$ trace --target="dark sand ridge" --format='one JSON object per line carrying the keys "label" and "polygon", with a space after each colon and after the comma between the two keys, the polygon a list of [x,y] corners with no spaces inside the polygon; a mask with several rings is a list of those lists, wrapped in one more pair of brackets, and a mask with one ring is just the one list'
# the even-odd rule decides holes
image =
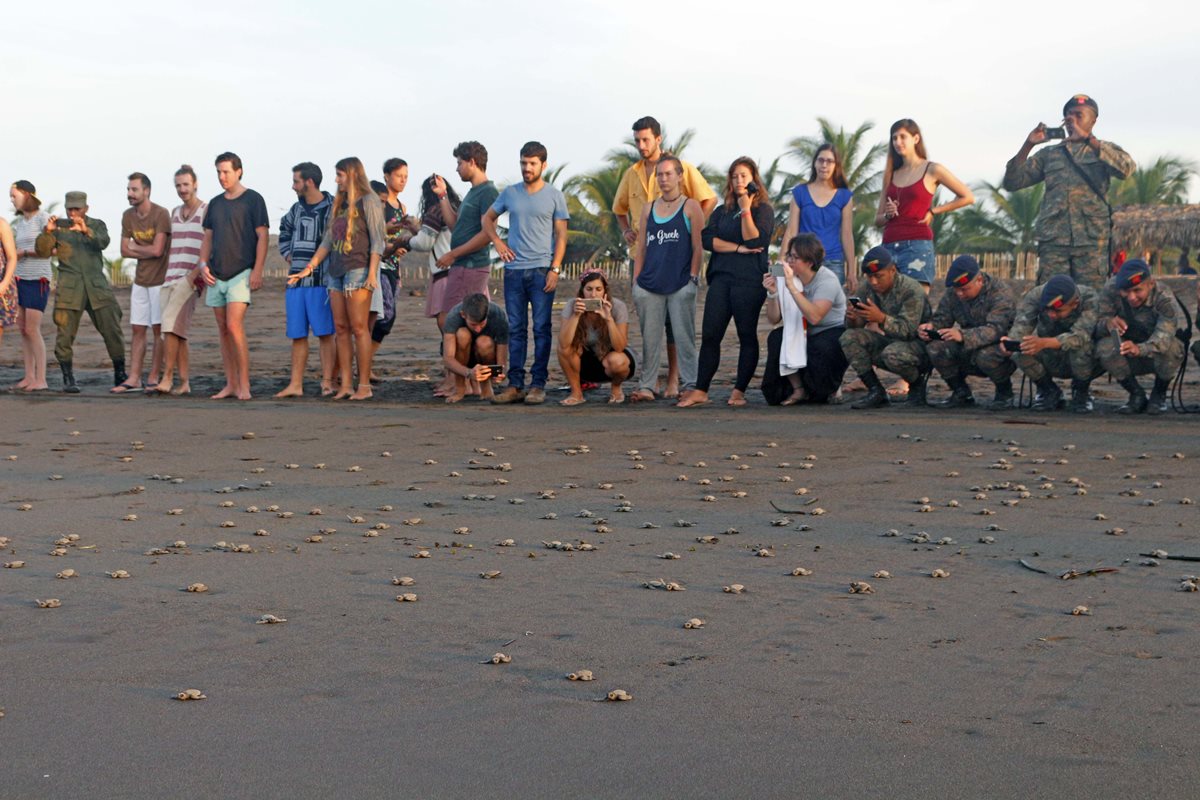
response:
{"label": "dark sand ridge", "polygon": [[[597,402],[576,410],[258,402],[0,397],[6,427],[0,459],[4,561],[26,560],[26,568],[0,570],[4,670],[0,685],[5,797],[318,796],[366,797],[793,796],[1185,796],[1200,776],[1196,752],[1196,595],[1178,591],[1180,575],[1200,570],[1180,561],[1143,568],[1138,553],[1158,548],[1197,556],[1196,499],[1194,418],[1170,416],[1136,428],[1116,416],[1036,418],[903,412],[846,416],[841,408],[808,409],[784,421],[774,409],[675,411],[660,407],[621,411],[621,435],[606,434],[613,410]],[[1067,581],[1021,568],[1019,558],[1050,571],[1117,565],[1121,572]],[[542,540],[595,543],[596,552],[552,552]],[[64,558],[47,556],[57,536],[80,534]],[[618,686],[636,698],[628,703],[591,702]],[[684,593],[641,588],[655,578],[681,581]],[[169,556],[142,555],[179,538],[190,546]],[[181,704],[170,696],[193,686],[209,699]],[[212,549],[218,540],[253,546],[246,555]],[[874,595],[847,594],[852,579],[873,583]],[[593,669],[596,682],[570,683],[566,672]],[[930,532],[930,544],[879,534]],[[480,664],[498,650],[513,656],[511,665]],[[304,542],[322,526],[339,529],[318,544]],[[254,625],[264,612],[289,619],[284,625]],[[390,585],[395,574],[415,577],[411,590]],[[33,599],[61,598],[62,608],[41,610]],[[206,595],[180,591],[197,580],[212,588]],[[607,519],[603,535],[580,509]],[[373,539],[362,535],[378,521],[390,525]],[[266,511],[273,503],[295,514],[288,520]],[[748,587],[741,596],[721,592],[733,581]],[[417,603],[396,603],[400,591],[417,592]],[[693,616],[707,621],[700,631],[681,628]],[[430,548],[430,559],[409,559],[419,544]],[[1032,496],[994,486],[1022,482]],[[82,577],[54,580],[68,566]]]}
{"label": "dark sand ridge", "polygon": [[[1195,416],[1129,420],[1111,415],[853,412],[843,407],[767,409],[755,391],[749,409],[587,406],[566,410],[433,405],[424,381],[388,380],[373,404],[110,397],[102,347],[88,323],[82,325],[89,380],[84,396],[0,397],[0,535],[12,538],[0,561],[26,560],[24,569],[0,569],[0,697],[5,797],[309,796],[390,797],[699,795],[704,796],[1186,796],[1200,775],[1196,751],[1195,594],[1178,592],[1179,578],[1200,566],[1168,560],[1143,568],[1139,554],[1156,548],[1198,556],[1197,501]],[[281,384],[287,349],[277,292],[250,313],[262,397]],[[430,371],[437,353],[412,298],[383,353],[386,376]],[[218,372],[210,319],[198,314],[197,375]],[[1061,581],[1059,571],[1113,565],[1121,572]],[[542,540],[593,542],[597,552],[548,551]],[[58,536],[81,535],[64,557],[47,556]],[[591,703],[614,687],[630,691],[632,703]],[[684,593],[641,588],[656,578],[683,582]],[[169,697],[194,686],[209,699],[180,704]],[[167,556],[143,555],[181,538],[189,548]],[[252,545],[253,554],[214,550],[216,541]],[[850,580],[870,581],[874,595],[848,595]],[[591,668],[596,682],[567,682],[565,673]],[[585,508],[606,520],[607,534],[576,513]],[[513,656],[508,665],[479,664],[499,650]],[[254,625],[265,612],[289,619],[285,625]],[[1098,382],[1110,410],[1120,390]],[[390,584],[396,574],[417,579],[411,590]],[[180,591],[197,580],[211,587],[204,595]],[[54,597],[63,607],[42,610],[32,600]],[[396,603],[400,591],[417,592],[418,603]],[[707,621],[700,631],[681,628],[693,616]],[[324,526],[339,532],[306,544]],[[924,545],[903,537],[928,530]],[[1023,569],[1021,557],[1052,574]],[[432,558],[408,558],[422,544]],[[721,378],[733,372],[727,348]],[[68,567],[81,577],[55,580]]]}

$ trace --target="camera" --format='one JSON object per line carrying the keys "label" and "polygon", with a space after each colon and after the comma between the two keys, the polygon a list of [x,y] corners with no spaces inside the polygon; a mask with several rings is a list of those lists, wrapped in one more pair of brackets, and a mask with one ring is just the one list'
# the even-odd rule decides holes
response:
{"label": "camera", "polygon": [[1058,126],[1060,127],[1047,127],[1044,131],[1047,140],[1060,139],[1066,139],[1066,131],[1064,127]]}

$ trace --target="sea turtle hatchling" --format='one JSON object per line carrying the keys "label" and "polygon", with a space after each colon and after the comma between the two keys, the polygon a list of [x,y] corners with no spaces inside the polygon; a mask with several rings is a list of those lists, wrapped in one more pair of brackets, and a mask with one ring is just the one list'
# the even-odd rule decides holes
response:
{"label": "sea turtle hatchling", "polygon": [[745,586],[741,584],[735,583],[723,587],[723,592],[731,594],[740,594],[745,592]]}
{"label": "sea turtle hatchling", "polygon": [[807,568],[801,567],[796,567],[791,571],[790,575],[793,576],[802,577],[809,576],[813,574],[813,570]]}
{"label": "sea turtle hatchling", "polygon": [[209,587],[202,583],[191,583],[184,590],[189,593],[204,593],[209,591]]}
{"label": "sea turtle hatchling", "polygon": [[405,594],[398,595],[395,599],[399,602],[414,602],[418,601],[418,596],[414,593],[403,593]]}
{"label": "sea turtle hatchling", "polygon": [[765,558],[775,557],[774,552],[767,548],[761,548],[756,551],[755,556]]}
{"label": "sea turtle hatchling", "polygon": [[462,526],[464,527],[457,527],[451,532],[456,535],[468,535],[471,531],[469,527]]}
{"label": "sea turtle hatchling", "polygon": [[570,673],[565,677],[569,680],[574,681],[582,681],[586,682],[595,680],[592,671],[586,669],[582,669],[575,672]]}
{"label": "sea turtle hatchling", "polygon": [[68,552],[66,548],[61,547],[57,547],[49,551],[48,554],[55,557],[61,557],[66,556]]}
{"label": "sea turtle hatchling", "polygon": [[413,558],[430,558],[431,556],[430,551],[426,550],[420,550],[410,556]]}
{"label": "sea turtle hatchling", "polygon": [[489,570],[479,573],[479,577],[483,579],[495,579],[501,577],[502,573],[500,570]]}
{"label": "sea turtle hatchling", "polygon": [[269,613],[261,615],[256,621],[256,624],[275,624],[286,623],[288,620]]}
{"label": "sea turtle hatchling", "polygon": [[1091,610],[1086,605],[1076,605],[1069,613],[1074,616],[1087,616],[1092,614]]}
{"label": "sea turtle hatchling", "polygon": [[68,579],[78,577],[79,574],[76,570],[68,568],[56,573],[55,577],[58,579]]}
{"label": "sea turtle hatchling", "polygon": [[365,517],[358,515],[347,515],[346,520],[352,524],[361,524],[366,522]]}
{"label": "sea turtle hatchling", "polygon": [[57,597],[44,600],[36,599],[35,602],[39,608],[57,608],[61,607],[61,601]]}
{"label": "sea turtle hatchling", "polygon": [[710,536],[704,536],[696,537],[696,542],[703,544],[714,544],[719,541],[718,537],[709,535]]}
{"label": "sea turtle hatchling", "polygon": [[167,515],[177,516],[183,514],[183,508],[173,508],[166,511]]}
{"label": "sea turtle hatchling", "polygon": [[422,518],[418,517],[414,517],[403,520],[402,524],[406,526],[414,526],[418,525],[422,523]]}
{"label": "sea turtle hatchling", "polygon": [[406,587],[415,585],[415,581],[412,577],[406,576],[395,576],[391,579],[393,585]]}
{"label": "sea turtle hatchling", "polygon": [[658,555],[657,557],[661,559],[670,560],[680,559],[681,555],[668,551]]}
{"label": "sea turtle hatchling", "polygon": [[950,573],[946,570],[940,568],[936,568],[930,573],[930,577],[935,578],[946,578],[950,577]]}
{"label": "sea turtle hatchling", "polygon": [[874,593],[873,587],[868,583],[864,581],[852,581],[849,586],[849,593],[854,594],[867,594]]}
{"label": "sea turtle hatchling", "polygon": [[692,618],[683,623],[683,627],[686,629],[698,629],[704,627],[705,621],[699,618]]}
{"label": "sea turtle hatchling", "polygon": [[508,538],[510,539],[504,539],[496,542],[496,546],[503,547],[512,547],[516,544],[514,539]]}
{"label": "sea turtle hatchling", "polygon": [[513,657],[501,652],[497,652],[489,659],[483,663],[488,663],[496,665],[511,663]]}
{"label": "sea turtle hatchling", "polygon": [[893,576],[886,570],[878,570],[872,575],[876,579],[889,579]]}
{"label": "sea turtle hatchling", "polygon": [[633,700],[633,695],[622,689],[615,689],[608,692],[605,699],[612,702],[629,701]]}
{"label": "sea turtle hatchling", "polygon": [[187,689],[174,695],[174,699],[181,701],[195,701],[208,699],[207,697],[200,689]]}

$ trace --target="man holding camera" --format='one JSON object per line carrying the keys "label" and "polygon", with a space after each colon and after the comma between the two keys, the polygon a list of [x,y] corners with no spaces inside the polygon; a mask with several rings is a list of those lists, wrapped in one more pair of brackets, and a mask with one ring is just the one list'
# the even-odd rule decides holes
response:
{"label": "man holding camera", "polygon": [[1054,411],[1065,405],[1062,392],[1055,383],[1054,378],[1071,378],[1072,392],[1071,408],[1075,413],[1091,413],[1093,406],[1089,383],[1100,373],[1094,355],[1092,335],[1096,325],[1097,315],[1096,293],[1087,286],[1078,286],[1068,275],[1060,274],[1028,291],[1020,301],[1015,320],[1007,336],[1001,338],[999,349],[1016,356],[1018,366],[1035,384],[1038,390],[1032,406],[1033,411]]}
{"label": "man holding camera", "polygon": [[1012,325],[1016,312],[1015,298],[1008,285],[981,271],[977,260],[969,255],[961,255],[951,264],[945,280],[947,290],[940,300],[931,320],[918,328],[918,335],[924,342],[931,362],[952,390],[950,397],[935,404],[939,408],[954,408],[973,405],[975,401],[966,380],[969,375],[981,375],[992,381],[995,387],[991,410],[1011,409],[1014,400],[1011,376],[1017,366],[995,345]]}
{"label": "man holding camera", "polygon": [[489,302],[487,296],[481,293],[473,293],[449,310],[443,329],[443,361],[448,374],[453,376],[455,387],[444,401],[449,404],[458,403],[467,393],[467,383],[479,384],[481,400],[493,400],[492,381],[503,377],[503,365],[508,357],[509,325],[505,309]]}
{"label": "man holding camera", "polygon": [[[1122,414],[1159,414],[1167,410],[1169,387],[1185,356],[1183,342],[1176,334],[1183,315],[1173,291],[1152,278],[1148,263],[1138,258],[1124,263],[1116,276],[1109,281],[1100,295],[1095,340],[1096,355],[1104,369],[1129,393],[1128,401],[1117,410]],[[1137,379],[1137,375],[1154,374],[1154,383],[1149,400]]]}
{"label": "man holding camera", "polygon": [[926,385],[930,369],[930,362],[924,345],[918,335],[918,328],[929,321],[932,312],[923,286],[912,277],[899,273],[890,252],[882,245],[867,251],[862,264],[863,281],[855,294],[850,297],[846,315],[847,329],[838,340],[850,365],[869,390],[867,395],[850,406],[855,409],[872,409],[889,405],[889,398],[873,367],[879,366],[900,376],[909,383],[908,406],[926,407]]}
{"label": "man holding camera", "polygon": [[[1127,178],[1137,168],[1133,159],[1118,145],[1097,139],[1092,132],[1098,116],[1098,104],[1086,94],[1072,96],[1063,109],[1063,127],[1049,129],[1043,122],[1031,131],[1018,153],[1007,163],[1003,184],[1005,191],[1016,191],[1045,181],[1045,191],[1036,224],[1039,262],[1038,283],[1045,283],[1052,275],[1067,274],[1077,283],[1099,290],[1108,278],[1110,261],[1108,251],[1111,235],[1111,209],[1106,199],[1110,180]],[[1066,139],[1062,143],[1043,149],[1030,157],[1033,147],[1053,139]]]}
{"label": "man holding camera", "polygon": [[53,318],[58,330],[55,351],[63,376],[63,392],[79,393],[73,372],[73,346],[83,313],[87,312],[104,341],[114,369],[114,385],[119,387],[126,379],[124,342],[120,324],[122,313],[106,276],[103,252],[111,240],[105,223],[88,215],[87,194],[81,191],[69,191],[65,197],[66,220],[51,215],[43,233],[36,238],[35,251],[39,258],[57,257],[59,261],[55,305]]}

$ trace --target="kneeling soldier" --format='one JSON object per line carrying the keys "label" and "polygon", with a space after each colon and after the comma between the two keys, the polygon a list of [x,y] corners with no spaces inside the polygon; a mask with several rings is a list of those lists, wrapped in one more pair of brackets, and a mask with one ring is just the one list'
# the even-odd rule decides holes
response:
{"label": "kneeling soldier", "polygon": [[1015,298],[1008,285],[982,272],[975,258],[967,254],[955,258],[944,280],[947,288],[929,322],[921,325],[918,330],[920,338],[925,341],[929,359],[952,390],[950,397],[935,404],[942,409],[973,405],[974,399],[966,380],[969,375],[985,376],[995,384],[995,393],[990,407],[996,411],[1013,407],[1013,390],[1011,377],[1017,365],[995,345],[1012,326],[1016,312]]}
{"label": "kneeling soldier", "polygon": [[[1096,355],[1104,369],[1129,393],[1129,400],[1117,410],[1120,414],[1161,413],[1167,409],[1169,387],[1185,356],[1183,343],[1176,334],[1183,317],[1173,291],[1152,278],[1148,264],[1139,258],[1124,263],[1117,275],[1108,281],[1100,295],[1095,347]],[[1154,384],[1148,400],[1136,376],[1153,372]]]}
{"label": "kneeling soldier", "polygon": [[1097,321],[1097,304],[1095,291],[1085,286],[1077,286],[1069,276],[1058,274],[1044,284],[1032,288],[1021,299],[1014,323],[1008,335],[1001,339],[999,347],[1016,347],[1018,366],[1034,383],[1038,391],[1032,407],[1034,411],[1052,411],[1064,406],[1063,393],[1054,382],[1054,377],[1071,378],[1072,394],[1071,409],[1078,413],[1090,413],[1093,407],[1089,383],[1100,373],[1094,357],[1092,335]]}
{"label": "kneeling soldier", "polygon": [[909,383],[908,405],[920,407],[926,406],[926,384],[930,368],[928,357],[917,333],[918,326],[930,320],[930,306],[922,286],[915,279],[899,273],[889,252],[883,246],[876,246],[865,255],[862,266],[865,279],[846,309],[846,330],[838,340],[850,365],[869,390],[867,396],[852,404],[855,409],[878,408],[889,404],[888,396],[873,368],[877,365],[902,377]]}

